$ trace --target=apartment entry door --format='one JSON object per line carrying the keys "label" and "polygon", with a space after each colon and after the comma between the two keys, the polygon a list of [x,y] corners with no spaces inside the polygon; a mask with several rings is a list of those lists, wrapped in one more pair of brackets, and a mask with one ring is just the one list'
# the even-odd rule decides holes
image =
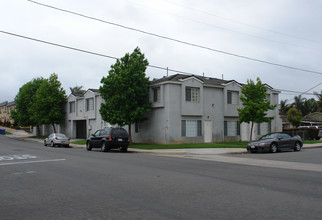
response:
{"label": "apartment entry door", "polygon": [[86,120],[77,120],[76,123],[76,138],[82,139],[86,139]]}
{"label": "apartment entry door", "polygon": [[212,121],[210,120],[205,120],[204,123],[204,143],[211,143],[212,141]]}

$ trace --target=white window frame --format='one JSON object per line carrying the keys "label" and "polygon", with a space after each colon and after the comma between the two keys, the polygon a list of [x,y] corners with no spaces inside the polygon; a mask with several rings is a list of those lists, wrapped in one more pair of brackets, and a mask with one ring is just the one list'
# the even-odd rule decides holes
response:
{"label": "white window frame", "polygon": [[94,110],[94,98],[87,98],[86,101],[86,111],[89,111]]}
{"label": "white window frame", "polygon": [[69,103],[69,113],[73,113],[76,112],[76,102],[74,101],[70,102]]}
{"label": "white window frame", "polygon": [[200,97],[200,88],[196,87],[186,87],[185,90],[185,96],[186,96],[185,98],[186,102],[199,103]]}
{"label": "white window frame", "polygon": [[197,137],[202,136],[202,120],[182,120],[182,136],[185,137]]}
{"label": "white window frame", "polygon": [[239,103],[239,93],[238,91],[234,91],[228,90],[227,93],[227,104],[238,105]]}

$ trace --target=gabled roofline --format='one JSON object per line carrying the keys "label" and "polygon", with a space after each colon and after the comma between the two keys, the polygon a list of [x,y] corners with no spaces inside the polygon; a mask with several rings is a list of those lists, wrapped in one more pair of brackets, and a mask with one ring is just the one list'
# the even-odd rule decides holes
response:
{"label": "gabled roofline", "polygon": [[189,77],[182,79],[180,79],[178,80],[182,82],[187,81],[191,79],[194,79],[198,81],[203,84],[204,84],[204,81],[203,81],[197,77],[193,75],[191,76],[187,76]]}
{"label": "gabled roofline", "polygon": [[97,89],[88,89],[84,94],[83,96],[85,97],[87,93],[91,91],[92,92],[96,95],[99,95],[99,90]]}
{"label": "gabled roofline", "polygon": [[231,80],[226,83],[222,84],[223,86],[227,86],[233,83],[236,83],[240,88],[243,87],[243,84],[240,83],[234,80]]}

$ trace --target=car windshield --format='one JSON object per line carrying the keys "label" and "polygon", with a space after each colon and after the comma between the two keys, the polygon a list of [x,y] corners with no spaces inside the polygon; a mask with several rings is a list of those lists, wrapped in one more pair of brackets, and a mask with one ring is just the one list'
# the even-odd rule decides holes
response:
{"label": "car windshield", "polygon": [[268,134],[263,136],[263,137],[260,138],[260,140],[272,139],[276,139],[278,137],[278,133],[271,133],[273,134]]}
{"label": "car windshield", "polygon": [[68,138],[63,134],[56,134],[56,137],[63,138]]}

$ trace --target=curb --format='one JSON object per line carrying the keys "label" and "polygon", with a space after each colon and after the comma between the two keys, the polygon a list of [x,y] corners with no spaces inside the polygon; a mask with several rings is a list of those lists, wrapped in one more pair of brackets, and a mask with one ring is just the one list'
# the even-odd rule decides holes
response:
{"label": "curb", "polygon": [[[144,153],[162,155],[182,155],[191,154],[208,155],[229,154],[240,154],[247,153],[247,152],[246,148],[197,148],[175,149],[154,149],[150,150],[134,148],[129,148],[128,150],[132,152],[139,153]],[[25,136],[7,135],[5,135],[9,138],[20,140],[37,142],[39,143],[43,143],[43,139],[39,139],[29,138]],[[302,148],[305,149],[322,148],[322,144],[318,143],[319,144],[304,144]],[[76,144],[71,143],[69,146],[71,148],[81,148],[86,149],[86,145],[82,145]]]}

